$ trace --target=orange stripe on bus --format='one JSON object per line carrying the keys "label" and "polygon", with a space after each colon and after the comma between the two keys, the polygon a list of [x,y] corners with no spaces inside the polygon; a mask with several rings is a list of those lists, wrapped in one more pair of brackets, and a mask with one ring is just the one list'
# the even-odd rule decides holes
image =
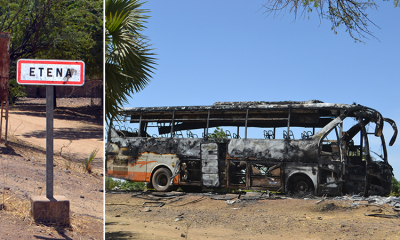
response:
{"label": "orange stripe on bus", "polygon": [[138,167],[143,167],[145,165],[151,163],[156,162],[158,161],[138,161],[134,163],[130,166],[132,167],[137,165],[141,165]]}
{"label": "orange stripe on bus", "polygon": [[150,182],[151,174],[152,173],[142,172],[123,171],[118,171],[108,170],[107,173],[107,175],[114,177],[120,177],[129,180],[137,182]]}

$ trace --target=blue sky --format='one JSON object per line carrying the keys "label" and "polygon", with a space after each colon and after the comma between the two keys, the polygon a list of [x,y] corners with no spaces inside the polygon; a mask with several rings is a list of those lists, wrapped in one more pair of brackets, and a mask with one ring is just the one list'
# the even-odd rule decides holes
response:
{"label": "blue sky", "polygon": [[[310,18],[294,20],[294,15],[287,13],[278,17],[266,16],[261,6],[265,1],[260,0],[246,1],[242,0],[196,1],[179,0],[163,1],[149,0],[142,7],[151,11],[144,34],[151,40],[157,60],[157,65],[149,85],[141,92],[133,95],[126,107],[180,106],[185,105],[209,105],[219,101],[282,101],[286,100],[301,101],[316,99],[326,102],[351,104],[355,102],[378,110],[386,117],[391,118],[400,125],[399,87],[400,30],[400,8],[394,8],[392,1],[378,2],[380,6],[377,11],[369,10],[368,17],[381,28],[370,25],[370,29],[379,40],[371,38],[364,43],[356,43],[343,28],[338,29],[338,34],[332,33],[330,21],[324,20],[320,21],[317,14],[311,14]],[[400,138],[393,147],[388,147],[389,161],[394,168],[395,177],[400,178]],[[388,142],[393,132],[387,123],[384,133]]]}

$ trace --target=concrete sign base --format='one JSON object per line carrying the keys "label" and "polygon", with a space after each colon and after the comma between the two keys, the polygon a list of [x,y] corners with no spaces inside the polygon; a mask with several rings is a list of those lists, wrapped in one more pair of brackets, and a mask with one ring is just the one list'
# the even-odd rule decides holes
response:
{"label": "concrete sign base", "polygon": [[57,196],[57,195],[50,199],[45,196],[31,196],[31,213],[35,221],[37,222],[53,224],[68,225],[70,224],[70,202],[63,196]]}

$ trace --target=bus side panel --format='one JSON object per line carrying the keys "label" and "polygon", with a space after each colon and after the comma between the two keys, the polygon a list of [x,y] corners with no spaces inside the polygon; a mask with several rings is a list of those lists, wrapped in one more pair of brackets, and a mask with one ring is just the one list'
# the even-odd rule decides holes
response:
{"label": "bus side panel", "polygon": [[[286,163],[285,174],[285,181],[286,191],[288,191],[289,183],[290,180],[292,180],[292,177],[296,175],[298,176],[302,176],[308,178],[312,181],[313,189],[317,190],[318,177],[317,172],[318,167],[318,163],[288,163],[287,165]],[[297,185],[297,182],[292,183]]]}
{"label": "bus side panel", "polygon": [[[141,138],[135,137],[125,138],[117,137],[112,139],[112,143],[107,147],[107,175],[118,178],[141,182],[151,182],[151,176],[154,171],[160,167],[164,167],[170,170],[173,175],[175,165],[179,159],[196,159],[200,160],[200,143],[201,139],[184,139],[162,138]],[[174,178],[174,183],[176,186],[179,182],[179,176]]]}
{"label": "bus side panel", "polygon": [[307,139],[309,140],[297,140],[267,139],[231,139],[228,146],[228,157],[241,159],[244,158],[262,160],[284,162],[318,162],[318,145],[317,140]]}
{"label": "bus side panel", "polygon": [[152,162],[148,160],[148,156],[139,156],[136,160],[132,160],[132,156],[126,155],[127,151],[126,148],[120,148],[118,155],[107,155],[107,175],[112,177],[124,179],[137,182],[144,182],[150,178],[151,173],[147,172],[147,164]]}
{"label": "bus side panel", "polygon": [[129,156],[126,155],[127,151],[127,148],[123,148],[118,146],[117,144],[112,143],[107,146],[106,153],[106,174],[111,177],[129,180],[133,176],[129,173],[128,168]]}
{"label": "bus side panel", "polygon": [[162,167],[169,169],[169,171],[173,174],[175,165],[179,159],[175,154],[163,154],[145,153],[141,156],[147,156],[147,168],[148,178],[146,178],[146,182],[151,182],[151,174],[159,168]]}
{"label": "bus side panel", "polygon": [[[144,153],[134,161],[131,163],[126,164],[124,160],[122,164],[118,164],[118,161],[116,161],[112,164],[108,164],[107,168],[107,174],[111,176],[137,182],[151,182],[151,176],[155,169],[160,167],[164,167],[168,169],[173,173],[173,167],[178,159],[175,154],[168,154],[162,155],[151,153]],[[129,156],[120,156],[121,159],[127,159]]]}
{"label": "bus side panel", "polygon": [[306,176],[311,180],[314,190],[317,186],[318,152],[318,147],[317,140],[310,139],[304,140],[263,139],[232,139],[228,145],[227,156],[227,180],[228,182],[227,187],[232,188],[260,189],[277,190],[287,190],[286,185],[290,176],[294,174],[298,174],[298,180],[301,175]]}

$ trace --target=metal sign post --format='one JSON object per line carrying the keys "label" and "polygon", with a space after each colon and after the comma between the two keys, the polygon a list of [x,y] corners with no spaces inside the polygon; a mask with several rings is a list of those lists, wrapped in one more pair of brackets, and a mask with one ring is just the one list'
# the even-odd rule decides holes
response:
{"label": "metal sign post", "polygon": [[55,94],[55,86],[80,86],[84,85],[85,65],[83,61],[57,60],[47,60],[25,59],[20,59],[17,63],[17,82],[22,85],[46,85],[46,199],[42,196],[31,196],[31,210],[33,217],[36,221],[66,224],[69,224],[69,201],[63,196],[53,196],[53,150],[53,127]]}
{"label": "metal sign post", "polygon": [[53,129],[54,107],[54,86],[46,86],[46,196],[49,200],[53,198]]}
{"label": "metal sign post", "polygon": [[82,86],[84,83],[84,77],[85,71],[84,67],[85,63],[81,61],[61,60],[48,60],[26,59],[20,59],[17,63],[17,82],[22,85],[46,85],[46,196],[49,200],[53,198],[53,131],[54,105],[54,85],[75,86]]}

